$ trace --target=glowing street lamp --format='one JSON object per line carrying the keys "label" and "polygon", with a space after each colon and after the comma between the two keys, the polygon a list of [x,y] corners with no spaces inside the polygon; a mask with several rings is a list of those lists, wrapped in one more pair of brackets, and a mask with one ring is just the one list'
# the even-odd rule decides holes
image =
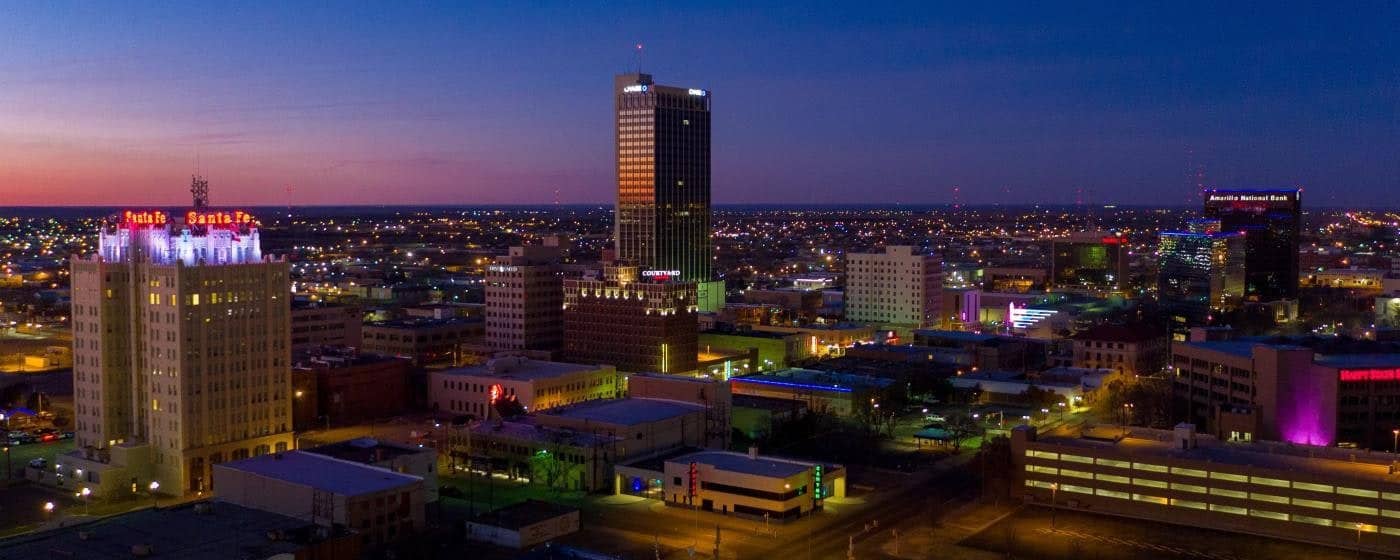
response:
{"label": "glowing street lamp", "polygon": [[159,482],[153,480],[148,484],[149,491],[153,500],[153,508],[158,508],[158,498],[157,491],[160,486]]}

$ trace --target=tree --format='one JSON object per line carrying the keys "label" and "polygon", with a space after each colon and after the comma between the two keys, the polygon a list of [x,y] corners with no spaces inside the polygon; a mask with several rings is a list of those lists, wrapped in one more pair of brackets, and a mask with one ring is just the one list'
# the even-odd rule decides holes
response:
{"label": "tree", "polygon": [[498,399],[495,403],[494,406],[499,418],[514,418],[525,415],[526,411],[523,406],[514,395]]}
{"label": "tree", "polygon": [[961,444],[964,439],[980,432],[980,427],[975,420],[965,414],[957,413],[950,416],[947,420],[945,427],[947,433],[951,444],[955,452],[960,450]]}

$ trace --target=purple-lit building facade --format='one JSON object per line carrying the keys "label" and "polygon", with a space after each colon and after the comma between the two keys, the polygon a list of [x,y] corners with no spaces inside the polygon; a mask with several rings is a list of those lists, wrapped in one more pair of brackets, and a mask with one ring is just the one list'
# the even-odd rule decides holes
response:
{"label": "purple-lit building facade", "polygon": [[1175,398],[1180,415],[1223,440],[1272,440],[1311,445],[1353,444],[1366,449],[1391,450],[1394,429],[1400,428],[1400,353],[1328,353],[1310,346],[1246,340],[1196,341],[1175,344],[1172,353]]}

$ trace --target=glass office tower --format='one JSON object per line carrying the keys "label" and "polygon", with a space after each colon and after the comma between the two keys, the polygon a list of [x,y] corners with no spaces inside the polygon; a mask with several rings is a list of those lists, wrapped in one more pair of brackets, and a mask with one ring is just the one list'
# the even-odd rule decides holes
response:
{"label": "glass office tower", "polygon": [[1300,189],[1282,190],[1209,190],[1205,192],[1205,217],[1220,220],[1222,232],[1245,232],[1247,250],[1245,260],[1245,291],[1247,300],[1265,302],[1297,298],[1298,292],[1301,210]]}

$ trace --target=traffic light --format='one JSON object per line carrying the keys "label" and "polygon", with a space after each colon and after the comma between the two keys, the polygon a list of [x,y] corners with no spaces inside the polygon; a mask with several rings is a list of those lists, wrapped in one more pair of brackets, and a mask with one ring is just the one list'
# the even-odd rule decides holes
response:
{"label": "traffic light", "polygon": [[688,488],[688,492],[691,497],[695,497],[698,496],[699,483],[698,466],[698,462],[691,462],[689,465]]}

